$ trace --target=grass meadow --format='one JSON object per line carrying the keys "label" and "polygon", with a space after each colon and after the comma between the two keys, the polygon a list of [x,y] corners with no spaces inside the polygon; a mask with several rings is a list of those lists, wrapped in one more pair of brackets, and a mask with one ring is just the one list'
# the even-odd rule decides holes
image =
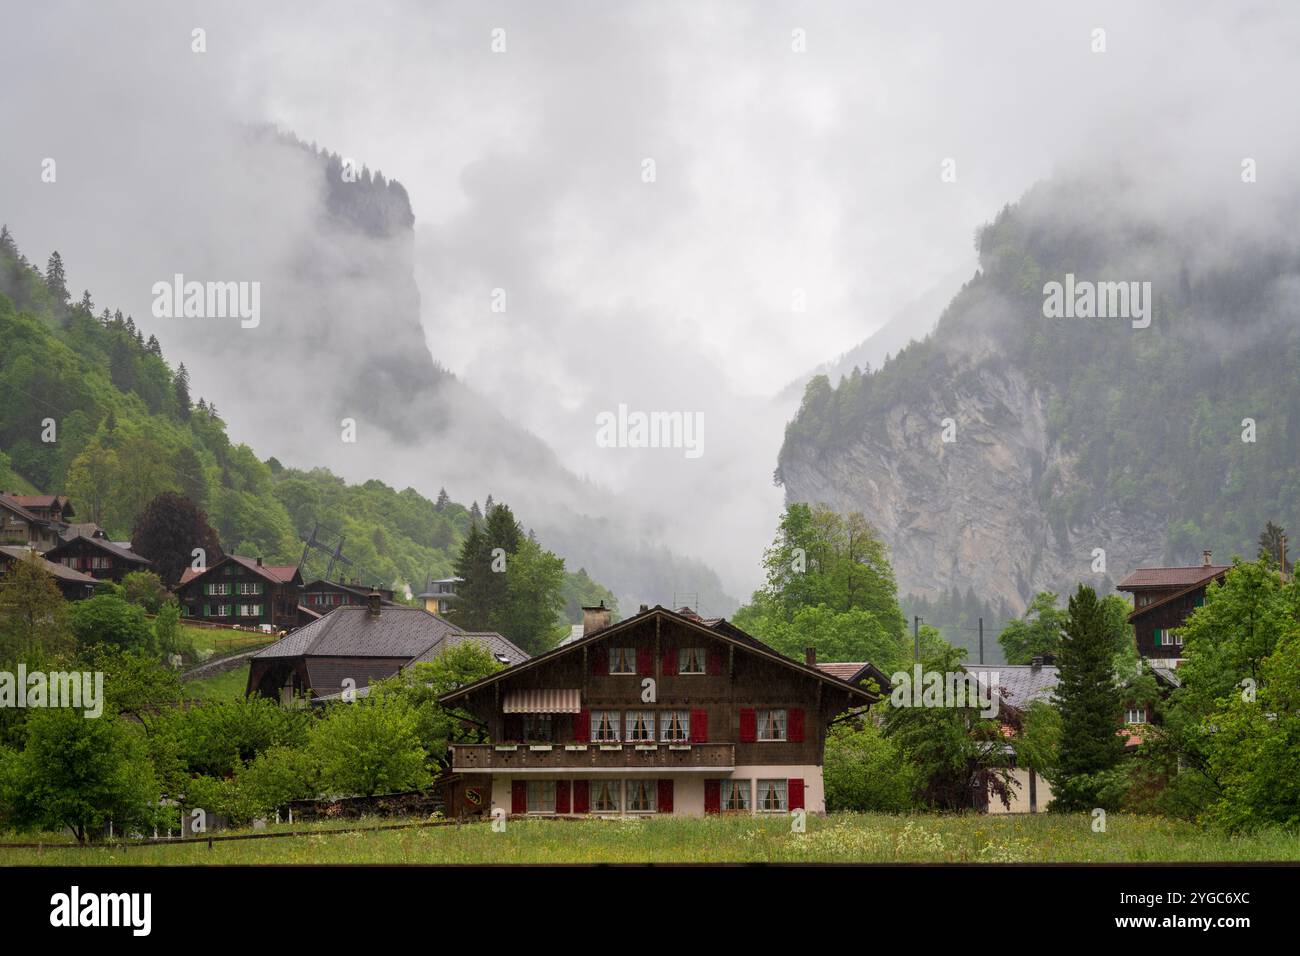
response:
{"label": "grass meadow", "polygon": [[[1274,830],[1239,837],[1164,818],[1110,814],[1104,832],[1095,832],[1091,816],[1046,814],[1013,816],[834,814],[806,819],[806,832],[792,832],[791,818],[745,816],[560,820],[509,819],[503,832],[495,832],[488,822],[358,833],[357,827],[392,825],[393,820],[361,820],[346,828],[339,824],[271,825],[265,832],[313,829],[309,835],[225,842],[135,846],[69,847],[67,837],[39,849],[0,848],[0,865],[161,865],[286,864],[679,863],[1019,863],[1092,862],[1099,863],[1300,861],[1300,834]],[[2,842],[35,842],[30,836],[0,836]]]}

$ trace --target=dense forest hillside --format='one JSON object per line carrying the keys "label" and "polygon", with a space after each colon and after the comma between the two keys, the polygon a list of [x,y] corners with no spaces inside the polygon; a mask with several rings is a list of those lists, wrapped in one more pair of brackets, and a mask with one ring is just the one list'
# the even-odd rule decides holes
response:
{"label": "dense forest hillside", "polygon": [[[788,426],[776,474],[790,501],[824,502],[842,510],[861,509],[889,543],[901,591],[935,599],[955,588],[987,602],[1006,601],[1017,613],[1038,590],[1062,590],[1080,579],[1106,588],[1138,564],[1199,563],[1202,549],[1253,556],[1256,537],[1267,520],[1294,527],[1300,495],[1300,249],[1293,228],[1296,204],[1242,212],[1243,202],[1225,210],[1195,197],[1152,198],[1159,191],[1130,177],[1060,178],[1038,186],[977,233],[980,269],[948,305],[934,332],[875,371],[853,371],[834,384],[822,375],[808,384],[799,413]],[[1138,328],[1127,318],[1046,318],[1043,287],[1072,273],[1081,280],[1150,282],[1154,306],[1149,327]],[[1105,569],[1094,568],[1095,548],[1105,550]]]}
{"label": "dense forest hillside", "polygon": [[[154,336],[146,339],[132,316],[96,307],[88,291],[77,301],[68,295],[61,258],[52,254],[43,272],[27,262],[6,227],[0,237],[0,490],[68,493],[81,521],[98,522],[115,539],[128,539],[135,516],[157,494],[170,490],[183,493],[205,508],[227,551],[265,558],[270,563],[295,564],[303,554],[303,538],[314,531],[331,548],[341,540],[350,563],[339,568],[349,578],[420,592],[428,576],[448,576],[479,503],[466,506],[441,495],[435,502],[408,487],[399,491],[377,480],[350,485],[324,468],[300,470],[283,466],[275,457],[260,459],[248,445],[230,441],[218,408],[201,396],[192,396],[185,366],[170,368]],[[577,622],[580,605],[614,597],[579,569],[565,576],[566,617]],[[304,573],[323,573],[326,563],[316,559]]]}

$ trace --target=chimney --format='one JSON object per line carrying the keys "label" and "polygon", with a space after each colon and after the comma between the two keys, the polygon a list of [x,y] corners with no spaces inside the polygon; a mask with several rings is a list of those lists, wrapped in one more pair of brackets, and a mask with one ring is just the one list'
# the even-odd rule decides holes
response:
{"label": "chimney", "polygon": [[640,613],[646,613],[649,609],[649,604],[642,603],[639,609]]}
{"label": "chimney", "polygon": [[367,614],[369,617],[378,618],[381,612],[381,595],[373,588],[367,596]]}
{"label": "chimney", "polygon": [[1212,560],[1212,550],[1207,549],[1202,552],[1203,562],[1203,566],[1207,567],[1211,566]]}
{"label": "chimney", "polygon": [[805,648],[805,661],[808,666],[816,666],[816,650],[815,646],[809,646]]}
{"label": "chimney", "polygon": [[256,560],[257,567],[263,567],[263,558],[259,555]]}
{"label": "chimney", "polygon": [[605,607],[603,599],[598,606],[583,606],[583,637],[587,636],[610,626],[611,611]]}
{"label": "chimney", "polygon": [[1034,655],[1031,659],[1031,669],[1033,672],[1037,672],[1041,670],[1044,664],[1044,656],[1040,654],[1038,655]]}

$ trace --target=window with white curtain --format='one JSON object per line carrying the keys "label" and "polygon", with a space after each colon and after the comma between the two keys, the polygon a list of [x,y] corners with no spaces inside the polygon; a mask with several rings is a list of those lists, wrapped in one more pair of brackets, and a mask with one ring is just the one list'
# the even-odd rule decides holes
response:
{"label": "window with white curtain", "polygon": [[620,713],[616,711],[593,711],[591,717],[591,741],[596,742],[620,742]]}
{"label": "window with white curtain", "polygon": [[654,812],[656,808],[657,790],[657,781],[653,779],[636,779],[626,781],[626,803],[628,812]]}
{"label": "window with white curtain", "polygon": [[757,710],[757,740],[762,741],[783,741],[787,739],[786,734],[787,712],[783,709]]}
{"label": "window with white curtain", "polygon": [[757,799],[758,810],[764,812],[784,812],[787,808],[787,781],[783,779],[759,779],[757,783],[758,794]]}
{"label": "window with white curtain", "polygon": [[706,670],[705,651],[701,648],[692,647],[679,649],[678,656],[678,674],[704,674]]}
{"label": "window with white curtain", "polygon": [[528,781],[527,786],[527,813],[553,813],[555,809],[555,781]]}
{"label": "window with white curtain", "polygon": [[626,739],[631,742],[655,742],[654,711],[629,711],[626,715]]}
{"label": "window with white curtain", "polygon": [[634,647],[611,647],[609,654],[609,674],[636,674],[636,652]]}
{"label": "window with white curtain", "polygon": [[667,742],[687,742],[690,738],[690,712],[685,710],[668,710],[660,712],[660,740]]}
{"label": "window with white curtain", "polygon": [[617,813],[620,809],[622,785],[622,780],[591,780],[590,787],[590,812],[605,813]]}
{"label": "window with white curtain", "polygon": [[725,779],[721,781],[721,809],[725,811],[749,811],[751,796],[751,780]]}

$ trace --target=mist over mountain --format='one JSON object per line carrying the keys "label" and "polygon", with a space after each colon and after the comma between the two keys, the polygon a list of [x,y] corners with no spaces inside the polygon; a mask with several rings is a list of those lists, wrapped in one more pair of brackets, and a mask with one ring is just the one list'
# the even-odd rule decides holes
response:
{"label": "mist over mountain", "polygon": [[[777,470],[788,499],[862,510],[889,542],[901,591],[934,598],[954,589],[1019,610],[1038,589],[1061,590],[1082,579],[1107,587],[1137,565],[1199,563],[1201,551],[1251,556],[1266,520],[1294,526],[1300,469],[1300,240],[1288,225],[1300,207],[1296,193],[1284,185],[1263,189],[1233,177],[1183,193],[1195,177],[1153,178],[1153,170],[1119,168],[1060,175],[1033,188],[978,233],[979,271],[951,301],[933,333],[872,373],[850,375],[834,387],[824,376],[809,384],[799,413],[788,427]],[[1091,281],[1149,282],[1153,301],[1149,328],[1134,327],[1138,319],[1045,317],[1045,285],[1071,275]]]}

